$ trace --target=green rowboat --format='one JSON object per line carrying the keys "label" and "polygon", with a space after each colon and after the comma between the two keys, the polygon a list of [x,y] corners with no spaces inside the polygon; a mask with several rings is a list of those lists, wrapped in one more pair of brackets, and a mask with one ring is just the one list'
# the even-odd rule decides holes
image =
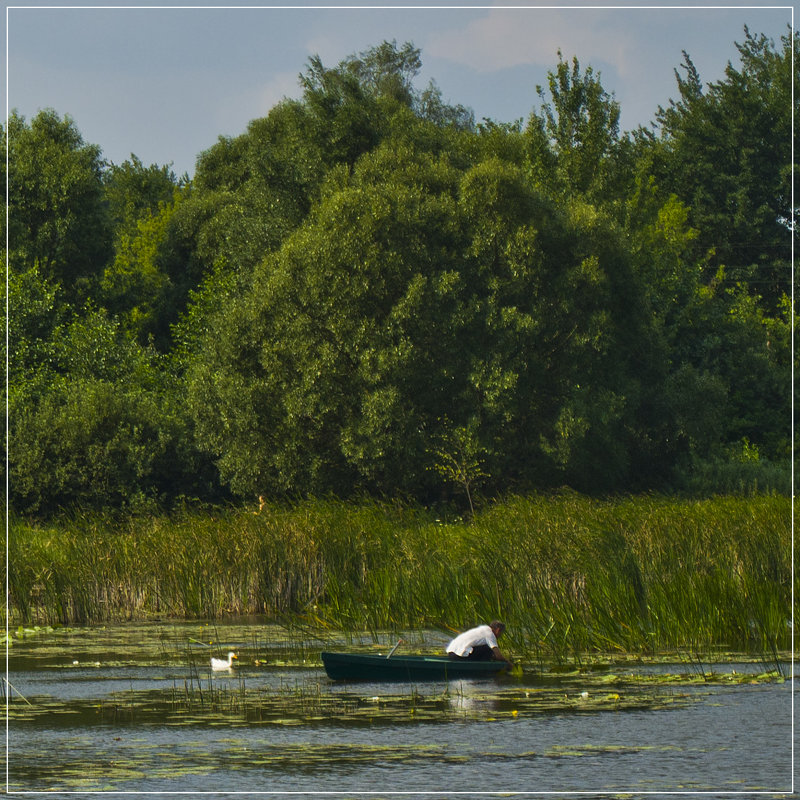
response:
{"label": "green rowboat", "polygon": [[495,676],[507,669],[507,663],[500,661],[486,661],[452,660],[445,656],[387,656],[362,654],[322,652],[321,657],[328,677],[334,680],[351,681],[416,681],[420,682],[472,678],[487,678]]}

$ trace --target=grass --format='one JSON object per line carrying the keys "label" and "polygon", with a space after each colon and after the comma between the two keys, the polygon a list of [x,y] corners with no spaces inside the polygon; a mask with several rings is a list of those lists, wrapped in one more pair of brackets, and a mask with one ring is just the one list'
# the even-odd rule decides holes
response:
{"label": "grass", "polygon": [[291,506],[185,512],[169,517],[113,518],[79,513],[45,525],[12,518],[9,526],[10,612],[13,623],[96,622],[161,616],[216,619],[231,615],[267,614],[321,631],[328,629],[365,631],[437,628],[446,633],[498,616],[508,622],[511,649],[560,657],[589,651],[658,652],[673,649],[741,648],[767,653],[791,646],[791,500],[777,495],[692,501],[645,496],[601,501],[570,493],[551,496],[511,497],[484,509],[470,521],[443,522],[424,510],[388,504],[311,501]]}

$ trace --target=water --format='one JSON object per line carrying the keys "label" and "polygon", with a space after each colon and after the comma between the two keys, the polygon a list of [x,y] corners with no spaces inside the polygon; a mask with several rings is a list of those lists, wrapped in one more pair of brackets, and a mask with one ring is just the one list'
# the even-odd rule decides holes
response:
{"label": "water", "polygon": [[[773,666],[759,663],[656,665],[618,664],[597,670],[558,672],[528,668],[522,678],[448,684],[334,684],[327,679],[318,660],[319,643],[272,626],[151,625],[30,633],[9,650],[9,788],[14,791],[48,791],[53,798],[77,791],[221,793],[329,792],[376,797],[407,791],[434,798],[465,792],[633,793],[706,792],[722,796],[736,792],[786,793],[791,789],[792,733],[791,681],[761,673]],[[241,665],[232,673],[212,674],[206,665],[210,651],[226,652],[229,646],[239,652]],[[353,649],[373,649],[370,642],[338,639],[330,644]]]}

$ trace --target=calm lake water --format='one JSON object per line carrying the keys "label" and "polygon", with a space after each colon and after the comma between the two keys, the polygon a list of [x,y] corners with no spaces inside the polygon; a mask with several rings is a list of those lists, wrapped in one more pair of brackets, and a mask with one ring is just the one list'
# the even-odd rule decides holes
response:
{"label": "calm lake water", "polygon": [[[561,665],[525,663],[523,677],[427,684],[337,684],[327,679],[318,658],[319,650],[334,648],[386,653],[394,643],[388,634],[377,641],[295,631],[264,623],[225,625],[151,623],[86,629],[23,631],[9,649],[9,703],[8,780],[11,791],[47,791],[49,797],[70,796],[66,792],[217,792],[221,796],[261,792],[337,792],[344,796],[384,797],[396,792],[415,792],[420,797],[456,796],[460,792],[556,792],[568,796],[581,794],[711,793],[721,797],[749,791],[777,795],[791,791],[792,699],[791,663],[707,659],[702,663],[677,653],[669,663],[639,663],[633,660]],[[229,673],[211,673],[208,658],[230,650],[239,652],[239,665]],[[445,638],[429,631],[404,644],[405,652],[438,650]]]}

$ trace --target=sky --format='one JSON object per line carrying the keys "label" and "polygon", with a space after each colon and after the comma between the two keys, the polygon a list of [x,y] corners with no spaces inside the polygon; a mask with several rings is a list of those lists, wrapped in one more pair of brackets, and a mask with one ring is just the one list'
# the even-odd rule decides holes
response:
{"label": "sky", "polygon": [[314,54],[331,68],[345,58],[386,41],[411,42],[420,49],[423,65],[415,84],[422,89],[433,79],[446,101],[472,108],[478,121],[485,117],[504,123],[527,117],[540,103],[536,89],[558,63],[558,52],[599,74],[604,88],[620,102],[622,130],[651,124],[658,107],[677,95],[675,73],[687,51],[705,84],[722,79],[727,62],[739,63],[735,42],[744,40],[744,26],[778,41],[793,23],[792,6],[627,5],[458,4],[412,2],[366,6],[226,6],[136,5],[68,6],[46,1],[6,6],[7,107],[30,119],[46,107],[73,118],[85,141],[101,146],[104,158],[118,165],[134,154],[146,164],[170,165],[177,175],[193,175],[196,157],[222,137],[243,134],[250,120],[264,116],[283,98],[301,96],[297,78]]}

